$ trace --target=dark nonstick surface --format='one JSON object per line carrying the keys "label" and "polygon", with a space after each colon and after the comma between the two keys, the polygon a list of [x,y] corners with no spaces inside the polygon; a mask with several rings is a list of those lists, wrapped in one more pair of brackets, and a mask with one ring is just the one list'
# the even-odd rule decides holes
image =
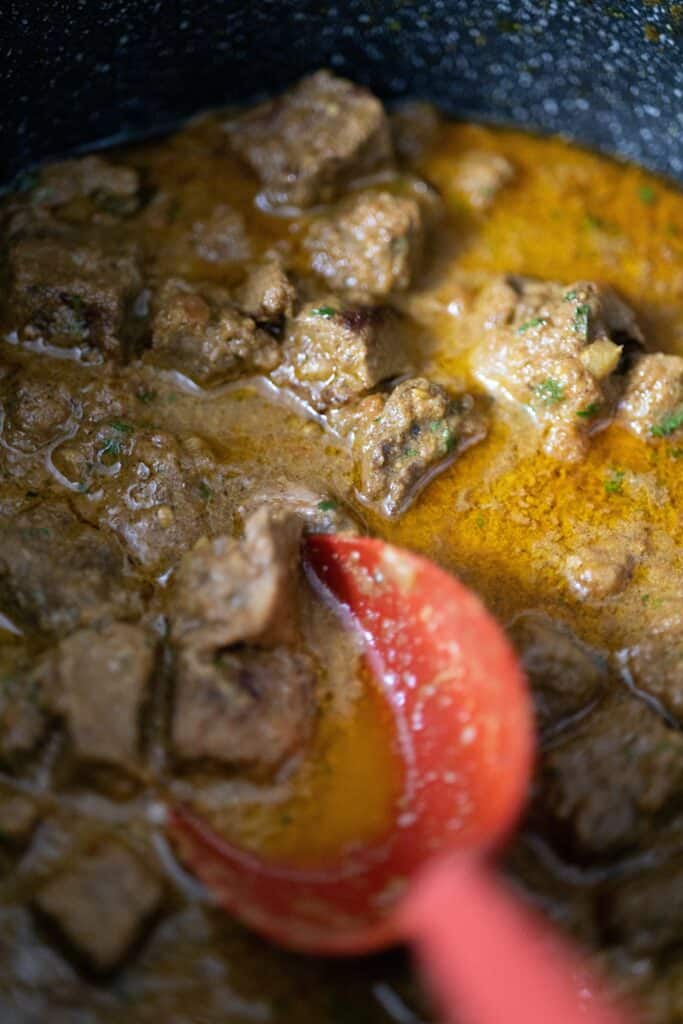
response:
{"label": "dark nonstick surface", "polygon": [[683,4],[594,0],[528,0],[522,2],[366,0],[292,0],[174,0],[14,0],[3,5],[0,36],[0,182],[33,162],[116,137],[138,136],[161,131],[197,109],[246,99],[260,92],[278,90],[305,72],[324,65],[366,84],[385,97],[426,96],[451,114],[481,120],[494,120],[567,135],[593,147],[618,154],[683,180]]}

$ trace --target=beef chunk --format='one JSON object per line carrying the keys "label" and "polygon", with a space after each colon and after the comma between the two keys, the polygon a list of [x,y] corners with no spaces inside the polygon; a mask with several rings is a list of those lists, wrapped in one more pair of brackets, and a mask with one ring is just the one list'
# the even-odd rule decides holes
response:
{"label": "beef chunk", "polygon": [[640,700],[624,691],[607,699],[570,736],[547,753],[541,768],[540,805],[544,815],[561,828],[572,850],[580,856],[593,857],[612,855],[648,842],[654,824],[678,799],[683,781],[683,735],[669,727]]}
{"label": "beef chunk", "polygon": [[302,80],[288,92],[248,112],[226,127],[234,149],[248,162],[259,177],[267,200],[274,205],[286,203],[304,207],[334,198],[349,180],[368,173],[391,162],[392,152],[388,121],[380,102],[365,89],[323,70]]}
{"label": "beef chunk", "polygon": [[[207,530],[210,516],[208,499],[213,492],[211,484],[215,467],[211,456],[199,456],[171,435],[161,431],[151,432],[137,430],[124,439],[130,450],[122,454],[121,467],[110,495],[106,495],[99,513],[99,521],[107,524],[124,545],[132,560],[148,569],[159,571],[176,562],[180,554],[189,547]],[[112,435],[111,429],[104,435],[103,446]],[[102,459],[117,457],[104,455]]]}
{"label": "beef chunk", "polygon": [[629,376],[627,387],[619,408],[619,418],[632,432],[645,439],[683,437],[683,357],[659,353],[644,355],[635,365]]}
{"label": "beef chunk", "polygon": [[252,318],[245,316],[237,309],[224,289],[209,285],[203,286],[190,285],[179,279],[169,279],[157,296],[152,338],[152,357],[160,364],[181,371],[202,385],[213,385],[225,382],[245,374],[271,370],[278,362],[278,346],[272,336],[258,328]]}
{"label": "beef chunk", "polygon": [[679,615],[672,619],[661,622],[637,644],[620,652],[619,661],[631,684],[643,693],[653,698],[679,725],[683,726],[683,620]]}
{"label": "beef chunk", "polygon": [[113,623],[101,629],[84,629],[76,631],[60,643],[51,659],[47,674],[48,702],[54,711],[64,719],[75,758],[82,763],[136,769],[139,753],[141,712],[147,696],[147,684],[153,665],[153,645],[144,630],[138,626],[121,623]]}
{"label": "beef chunk", "polygon": [[421,101],[407,101],[391,113],[390,123],[394,147],[398,156],[406,160],[413,161],[423,158],[436,141],[441,124],[438,111],[431,104]]}
{"label": "beef chunk", "polygon": [[21,846],[29,840],[38,820],[39,812],[34,799],[19,793],[8,794],[4,790],[0,796],[0,840],[13,846]]}
{"label": "beef chunk", "polygon": [[31,664],[31,660],[26,652],[20,648],[8,646],[0,651],[0,763],[11,768],[18,767],[28,756],[34,752],[46,735],[48,721],[42,706],[42,690],[40,681]]}
{"label": "beef chunk", "polygon": [[293,515],[272,516],[265,508],[254,513],[246,522],[243,541],[220,535],[212,541],[204,539],[185,555],[176,574],[170,613],[173,639],[178,644],[195,646],[205,650],[216,650],[238,643],[269,647],[292,641],[296,633],[296,598],[301,522]]}
{"label": "beef chunk", "polygon": [[551,456],[568,461],[580,459],[585,452],[590,434],[610,418],[621,386],[618,376],[624,361],[643,340],[632,313],[612,291],[584,281],[570,286],[511,277],[494,282],[481,293],[475,318],[483,339],[474,355],[474,370],[484,386],[499,396],[526,407],[543,432],[543,447]]}
{"label": "beef chunk", "polygon": [[35,905],[57,928],[71,946],[95,972],[104,974],[119,966],[139,936],[144,925],[160,905],[163,895],[162,884],[140,860],[119,844],[109,842],[94,849],[43,885],[35,895]]}
{"label": "beef chunk", "polygon": [[507,158],[499,154],[487,151],[469,150],[459,159],[456,165],[452,184],[467,200],[470,206],[477,210],[485,210],[490,206],[500,190],[515,177],[515,169]]}
{"label": "beef chunk", "polygon": [[421,208],[416,199],[387,192],[363,192],[348,199],[331,215],[313,222],[305,242],[310,255],[312,269],[326,280],[332,288],[383,298],[394,290],[406,290],[421,261],[424,248],[424,228]]}
{"label": "beef chunk", "polygon": [[176,756],[183,761],[207,760],[218,763],[236,765],[259,764],[268,767],[276,765],[299,745],[308,733],[312,719],[314,676],[310,661],[303,655],[282,647],[269,650],[241,647],[233,651],[206,651],[192,644],[180,649],[177,662],[175,705],[172,729],[172,742]]}
{"label": "beef chunk", "polygon": [[227,204],[217,204],[206,218],[194,222],[192,226],[192,237],[196,253],[204,260],[214,263],[230,262],[248,259],[251,254],[251,243],[246,233],[243,216]]}
{"label": "beef chunk", "polygon": [[607,678],[606,667],[602,660],[576,637],[568,627],[549,618],[541,613],[527,612],[517,616],[507,631],[520,657],[531,686],[539,725],[543,729],[553,726],[585,709],[603,693]]}
{"label": "beef chunk", "polygon": [[396,516],[404,510],[408,502],[423,488],[439,467],[445,465],[465,449],[485,436],[486,428],[469,395],[451,396],[439,385],[422,378],[410,378],[397,385],[387,396],[371,395],[361,407],[361,423],[356,432],[355,445],[359,468],[359,491],[364,499],[375,504],[388,516]]}
{"label": "beef chunk", "polygon": [[632,953],[639,955],[653,954],[679,943],[683,932],[683,864],[673,864],[655,870],[638,878],[629,878],[610,887],[603,904],[603,913],[609,938],[627,946]]}
{"label": "beef chunk", "polygon": [[240,307],[244,312],[259,322],[276,322],[287,316],[293,315],[296,296],[296,290],[279,261],[275,259],[270,259],[251,270],[239,291],[237,299]]}
{"label": "beef chunk", "polygon": [[65,430],[74,415],[76,406],[64,384],[54,378],[40,377],[25,371],[9,375],[0,386],[0,418],[2,438],[6,446],[20,453],[33,453],[55,441]]}
{"label": "beef chunk", "polygon": [[589,547],[568,556],[566,560],[566,574],[572,590],[580,597],[586,599],[603,600],[621,593],[630,581],[635,563],[631,554],[623,545],[615,544],[614,547]]}
{"label": "beef chunk", "polygon": [[42,630],[63,632],[113,616],[128,615],[140,610],[139,598],[124,578],[127,562],[113,537],[79,521],[65,503],[46,502],[11,518],[0,532],[0,606],[10,617]]}
{"label": "beef chunk", "polygon": [[385,307],[344,306],[336,299],[327,299],[307,306],[287,326],[282,352],[283,360],[272,376],[276,383],[290,388],[299,394],[315,409],[322,412],[342,405],[359,396],[382,381],[405,371],[406,357],[402,321]]}
{"label": "beef chunk", "polygon": [[89,198],[106,213],[123,214],[134,213],[138,206],[140,183],[138,171],[130,167],[114,164],[96,155],[90,155],[82,158],[50,164],[41,169],[39,181],[31,196],[32,202],[42,207],[57,208],[68,204],[77,199]]}
{"label": "beef chunk", "polygon": [[94,243],[76,244],[72,241],[48,238],[27,238],[17,242],[11,247],[9,256],[11,279],[9,302],[10,323],[24,341],[42,340],[58,346],[87,346],[97,348],[108,354],[123,354],[128,334],[127,315],[141,287],[141,277],[134,251],[129,248],[113,248],[107,251]]}

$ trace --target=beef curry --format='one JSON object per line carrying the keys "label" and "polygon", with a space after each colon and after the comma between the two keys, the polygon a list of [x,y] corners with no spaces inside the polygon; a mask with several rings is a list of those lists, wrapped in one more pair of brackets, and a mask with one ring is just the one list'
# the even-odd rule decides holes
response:
{"label": "beef curry", "polygon": [[162,141],[44,166],[4,198],[0,410],[0,1014],[6,1022],[410,1021],[429,1018],[400,955],[352,963],[315,962],[272,950],[221,914],[179,860],[164,825],[168,800],[190,800],[222,831],[246,844],[310,860],[380,831],[397,780],[384,743],[386,724],[353,640],[311,590],[297,565],[302,532],[347,530],[378,535],[429,556],[472,586],[509,631],[534,689],[541,752],[526,819],[506,857],[509,874],[534,903],[585,946],[663,1024],[683,1017],[683,200],[674,186],[556,140],[444,121],[426,104],[408,103],[390,114],[365,90],[322,71],[253,110],[210,112]]}

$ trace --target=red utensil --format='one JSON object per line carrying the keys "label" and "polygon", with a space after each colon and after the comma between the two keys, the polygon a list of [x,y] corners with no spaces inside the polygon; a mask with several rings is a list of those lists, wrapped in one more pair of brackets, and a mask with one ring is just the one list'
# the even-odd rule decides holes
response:
{"label": "red utensil", "polygon": [[224,840],[188,807],[175,807],[169,824],[182,858],[224,907],[257,932],[286,948],[314,954],[360,954],[402,941],[412,942],[445,1020],[464,1024],[625,1024],[626,1017],[611,1008],[576,956],[493,875],[486,856],[503,840],[518,817],[528,788],[533,758],[533,717],[525,680],[504,635],[474,595],[430,561],[374,539],[335,535],[316,535],[306,541],[305,561],[311,581],[321,587],[362,635],[370,667],[392,709],[404,771],[403,790],[396,806],[394,826],[383,840],[315,870],[264,860]]}

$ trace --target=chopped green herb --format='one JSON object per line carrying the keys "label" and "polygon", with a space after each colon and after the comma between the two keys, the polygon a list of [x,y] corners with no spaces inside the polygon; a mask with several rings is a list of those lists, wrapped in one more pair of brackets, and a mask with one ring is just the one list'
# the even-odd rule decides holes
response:
{"label": "chopped green herb", "polygon": [[607,493],[612,494],[621,494],[623,481],[625,477],[625,470],[613,469],[604,483],[604,488]]}
{"label": "chopped green herb", "polygon": [[576,307],[576,308],[573,320],[573,329],[585,337],[588,332],[590,309],[588,304],[582,303]]}
{"label": "chopped green herb", "polygon": [[678,409],[664,417],[659,423],[651,427],[651,434],[656,437],[667,437],[683,426],[683,405]]}
{"label": "chopped green herb", "polygon": [[332,318],[336,315],[337,311],[333,308],[329,306],[322,306],[311,309],[310,313],[312,315],[324,318]]}
{"label": "chopped green herb", "polygon": [[318,510],[322,512],[328,512],[332,511],[336,509],[338,504],[334,499],[330,499],[320,501],[317,505]]}
{"label": "chopped green herb", "polygon": [[573,289],[564,294],[564,301],[575,301],[578,297],[578,292]]}
{"label": "chopped green herb", "polygon": [[122,440],[112,437],[106,440],[97,454],[98,458],[109,457],[118,458],[122,452]]}
{"label": "chopped green herb", "polygon": [[445,419],[432,421],[428,424],[428,428],[431,433],[439,435],[445,452],[450,453],[455,447],[457,441],[457,437],[450,427]]}
{"label": "chopped green herb", "polygon": [[557,404],[564,399],[564,385],[559,381],[552,378],[548,378],[534,387],[533,390],[534,394],[544,406]]}
{"label": "chopped green herb", "polygon": [[211,488],[205,481],[201,480],[199,483],[198,488],[200,494],[203,500],[207,502],[211,499],[213,493]]}
{"label": "chopped green herb", "polygon": [[678,447],[670,450],[670,457],[674,459],[679,459],[683,458],[683,448]]}
{"label": "chopped green herb", "polygon": [[157,397],[157,393],[155,391],[151,390],[140,389],[136,394],[137,399],[145,404],[150,404]]}
{"label": "chopped green herb", "polygon": [[134,427],[130,424],[120,421],[116,420],[111,422],[111,426],[120,433],[127,435],[134,433]]}
{"label": "chopped green herb", "polygon": [[523,333],[532,328],[544,325],[547,321],[547,318],[543,317],[535,317],[521,324],[517,329],[517,333]]}
{"label": "chopped green herb", "polygon": [[417,449],[413,448],[406,448],[403,453],[405,457],[417,457],[418,453]]}
{"label": "chopped green herb", "polygon": [[592,402],[585,407],[577,411],[576,415],[581,418],[588,419],[592,418],[600,412],[601,408],[601,404],[597,402]]}
{"label": "chopped green herb", "polygon": [[644,185],[639,188],[638,193],[640,201],[647,205],[652,205],[656,198],[656,191],[651,185]]}

